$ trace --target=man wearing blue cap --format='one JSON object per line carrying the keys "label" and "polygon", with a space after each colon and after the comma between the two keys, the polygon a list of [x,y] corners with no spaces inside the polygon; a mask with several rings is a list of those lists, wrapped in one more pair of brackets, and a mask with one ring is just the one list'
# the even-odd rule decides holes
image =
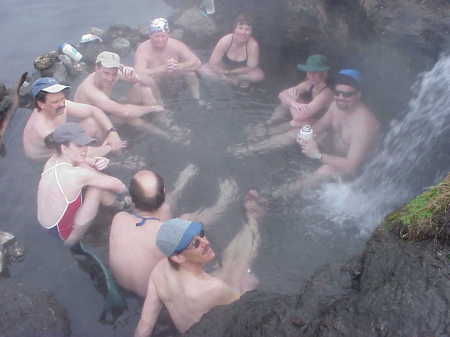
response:
{"label": "man wearing blue cap", "polygon": [[191,326],[200,320],[202,316],[216,306],[228,304],[238,299],[243,293],[256,287],[257,280],[250,272],[249,267],[256,254],[260,239],[258,225],[265,213],[264,206],[264,200],[252,189],[247,193],[245,204],[247,222],[226,249],[223,255],[222,268],[211,274],[204,271],[205,264],[213,260],[215,255],[205,234],[201,223],[176,218],[165,222],[161,225],[156,238],[156,244],[163,254],[168,257],[159,262],[154,269],[150,277],[147,293],[140,320],[135,333],[135,337],[150,337],[163,303],[165,305],[177,329],[182,333],[186,332]]}
{"label": "man wearing blue cap", "polygon": [[66,99],[65,91],[70,87],[58,83],[54,78],[46,77],[37,79],[32,85],[31,90],[34,101],[34,108],[30,116],[24,129],[23,138],[24,151],[27,157],[34,160],[41,160],[49,157],[52,153],[44,144],[45,137],[56,129],[60,125],[67,121],[67,117],[71,116],[80,120],[80,123],[89,135],[104,143],[98,147],[90,147],[89,152],[89,156],[103,156],[112,151],[118,151],[126,145],[120,138],[116,130],[108,117],[99,109],[93,106],[80,103],[76,103]]}
{"label": "man wearing blue cap", "polygon": [[161,102],[160,86],[161,80],[166,79],[172,80],[180,77],[184,77],[189,87],[194,99],[203,105],[203,101],[200,100],[199,81],[196,71],[200,68],[201,62],[197,56],[182,42],[169,36],[169,28],[167,20],[163,18],[157,18],[152,21],[149,28],[149,39],[138,46],[135,55],[135,68],[139,76],[141,82],[151,88],[157,100]]}
{"label": "man wearing blue cap", "polygon": [[380,126],[376,117],[362,101],[361,84],[361,75],[359,71],[352,69],[342,69],[337,75],[335,81],[334,100],[330,107],[323,117],[313,125],[315,138],[300,144],[305,155],[320,162],[320,167],[311,175],[304,179],[299,179],[296,183],[287,185],[280,189],[276,194],[283,194],[287,191],[295,191],[306,185],[310,186],[327,179],[339,177],[346,179],[351,178],[358,174],[362,166],[370,157],[376,148]]}

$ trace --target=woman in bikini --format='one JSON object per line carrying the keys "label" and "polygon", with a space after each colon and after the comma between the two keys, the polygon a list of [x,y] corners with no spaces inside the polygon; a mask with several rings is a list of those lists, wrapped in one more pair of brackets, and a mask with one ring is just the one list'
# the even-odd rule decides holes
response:
{"label": "woman in bikini", "polygon": [[264,73],[259,66],[259,44],[252,35],[252,21],[247,15],[239,15],[234,24],[233,32],[222,37],[216,45],[210,57],[209,62],[200,69],[201,74],[207,77],[219,79],[236,86],[246,87],[251,83],[262,81],[264,78]]}
{"label": "woman in bikini", "polygon": [[42,227],[56,233],[70,247],[80,240],[96,215],[100,203],[106,206],[118,206],[117,196],[127,194],[127,187],[117,178],[100,173],[108,165],[109,160],[103,157],[87,158],[87,145],[96,140],[86,135],[79,123],[64,123],[57,128],[49,135],[45,139],[46,146],[56,151],[45,164],[38,187],[37,206],[38,219]]}

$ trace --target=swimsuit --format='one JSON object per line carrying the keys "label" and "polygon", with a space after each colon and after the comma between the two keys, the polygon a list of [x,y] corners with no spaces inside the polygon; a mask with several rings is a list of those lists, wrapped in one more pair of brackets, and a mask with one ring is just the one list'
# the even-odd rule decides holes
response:
{"label": "swimsuit", "polygon": [[145,217],[135,213],[133,213],[133,215],[142,220],[136,223],[136,227],[143,226],[147,220],[155,220],[160,221],[160,219],[155,217]]}
{"label": "swimsuit", "polygon": [[60,191],[64,198],[66,202],[66,206],[64,210],[61,215],[56,222],[56,224],[47,229],[51,230],[57,233],[62,240],[66,240],[70,235],[73,229],[73,225],[75,216],[78,210],[82,204],[82,191],[81,188],[74,200],[70,201],[67,198],[62,188],[56,168],[63,165],[67,165],[72,166],[72,165],[66,162],[60,162],[49,168],[45,170],[42,174],[42,176],[52,171],[54,172],[55,179]]}
{"label": "swimsuit", "polygon": [[240,61],[238,61],[230,59],[228,55],[227,55],[233,43],[233,36],[230,45],[227,50],[224,54],[222,58],[222,62],[230,69],[235,69],[241,67],[245,67],[247,64],[248,54],[247,45],[248,47],[248,42],[247,42],[245,47],[246,55],[244,60]]}
{"label": "swimsuit", "polygon": [[[310,85],[312,86],[308,89],[308,91],[300,95],[300,96],[303,100],[307,102],[306,104],[311,102],[312,101],[314,97],[313,96],[314,85]],[[317,93],[316,97],[317,96],[326,88],[327,88],[327,85],[326,85]]]}

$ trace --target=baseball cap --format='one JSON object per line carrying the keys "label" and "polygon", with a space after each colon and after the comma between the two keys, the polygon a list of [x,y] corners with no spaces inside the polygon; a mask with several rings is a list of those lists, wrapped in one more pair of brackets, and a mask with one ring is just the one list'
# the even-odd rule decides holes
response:
{"label": "baseball cap", "polygon": [[354,88],[359,90],[361,88],[362,82],[362,77],[361,72],[355,69],[341,69],[336,76],[335,80],[335,84],[341,84],[348,85]]}
{"label": "baseball cap", "polygon": [[93,34],[88,33],[81,36],[80,43],[86,43],[95,41],[102,42],[103,42],[102,38],[94,34]]}
{"label": "baseball cap", "polygon": [[63,144],[68,142],[72,142],[80,146],[84,146],[89,144],[95,141],[95,138],[90,137],[86,134],[84,129],[77,123],[72,122],[68,122],[62,124],[55,129],[53,133],[53,139],[55,143],[59,144]]}
{"label": "baseball cap", "polygon": [[169,28],[168,21],[164,18],[160,17],[153,20],[151,22],[149,29],[149,34],[155,33],[158,32],[163,32],[167,33],[169,32]]}
{"label": "baseball cap", "polygon": [[104,51],[99,54],[98,55],[96,59],[96,63],[100,63],[103,67],[108,68],[119,68],[120,64],[120,56],[117,54],[112,52]]}
{"label": "baseball cap", "polygon": [[165,222],[161,225],[156,238],[156,244],[163,254],[169,257],[186,249],[190,242],[203,230],[203,226],[200,222],[195,222],[178,218],[174,218]]}
{"label": "baseball cap", "polygon": [[41,77],[33,82],[31,89],[32,96],[35,98],[41,90],[47,93],[57,93],[67,88],[69,88],[69,86],[62,85],[57,82],[57,80],[51,77]]}

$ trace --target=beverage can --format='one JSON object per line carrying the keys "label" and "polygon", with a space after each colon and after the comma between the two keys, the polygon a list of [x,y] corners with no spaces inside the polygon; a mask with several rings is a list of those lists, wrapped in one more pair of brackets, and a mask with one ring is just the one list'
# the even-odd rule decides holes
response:
{"label": "beverage can", "polygon": [[297,134],[297,142],[300,143],[305,143],[311,139],[313,138],[313,130],[311,126],[312,125],[306,124],[301,128],[300,128]]}
{"label": "beverage can", "polygon": [[79,62],[83,56],[82,55],[79,51],[70,44],[68,43],[63,43],[60,47],[60,52],[68,56],[76,62]]}

